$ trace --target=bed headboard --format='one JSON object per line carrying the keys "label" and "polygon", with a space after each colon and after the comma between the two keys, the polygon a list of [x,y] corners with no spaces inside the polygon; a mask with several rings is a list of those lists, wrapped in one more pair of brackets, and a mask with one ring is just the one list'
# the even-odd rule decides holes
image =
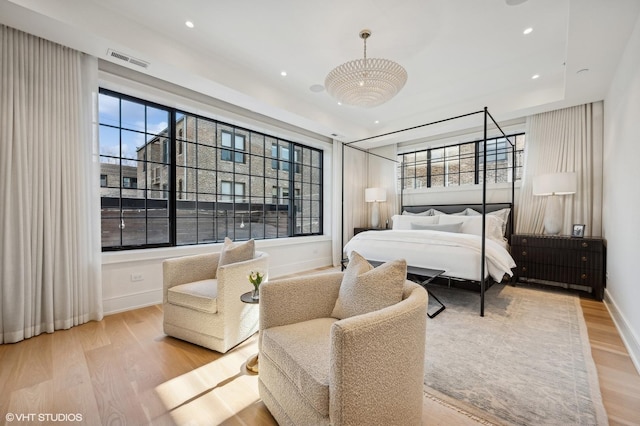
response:
{"label": "bed headboard", "polygon": [[[480,212],[482,211],[482,204],[449,204],[445,205],[428,205],[406,206],[402,206],[401,212],[406,211],[412,213],[418,213],[426,211],[432,208],[448,214],[456,213],[465,210],[466,208],[470,208]],[[505,237],[510,243],[510,239],[513,229],[513,203],[487,203],[485,206],[487,214],[488,213],[506,208],[510,208],[510,211],[507,223]]]}

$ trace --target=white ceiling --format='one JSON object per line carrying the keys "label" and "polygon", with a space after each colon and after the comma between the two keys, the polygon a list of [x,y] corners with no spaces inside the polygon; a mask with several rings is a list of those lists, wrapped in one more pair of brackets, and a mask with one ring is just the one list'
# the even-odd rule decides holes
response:
{"label": "white ceiling", "polygon": [[[131,68],[309,130],[344,141],[352,141],[487,108],[499,122],[536,113],[603,99],[640,10],[639,0],[531,0],[510,7],[505,0],[271,0],[206,1],[202,0],[0,0],[0,22],[119,64],[107,56],[107,49],[114,49],[150,63],[147,71],[128,64]],[[396,61],[406,68],[409,78],[403,90],[387,104],[368,109],[340,106],[325,92],[313,93],[310,86],[324,83],[325,75],[338,64],[362,57],[362,42],[357,33],[366,27],[374,32],[367,44],[368,57],[382,57]],[[412,137],[406,133],[360,143],[364,147],[372,147]],[[194,21],[195,29],[186,28],[185,20]],[[524,28],[533,27],[533,33],[523,36]]]}

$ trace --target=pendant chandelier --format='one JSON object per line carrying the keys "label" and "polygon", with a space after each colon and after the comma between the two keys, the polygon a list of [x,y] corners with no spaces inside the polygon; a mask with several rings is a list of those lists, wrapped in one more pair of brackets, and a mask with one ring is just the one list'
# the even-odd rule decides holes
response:
{"label": "pendant chandelier", "polygon": [[365,29],[358,33],[364,42],[364,58],[350,61],[336,67],[328,74],[325,80],[325,87],[328,93],[342,104],[368,108],[380,105],[388,101],[400,91],[407,81],[407,72],[402,66],[390,60],[378,58],[367,58],[366,42],[372,34],[371,30]]}

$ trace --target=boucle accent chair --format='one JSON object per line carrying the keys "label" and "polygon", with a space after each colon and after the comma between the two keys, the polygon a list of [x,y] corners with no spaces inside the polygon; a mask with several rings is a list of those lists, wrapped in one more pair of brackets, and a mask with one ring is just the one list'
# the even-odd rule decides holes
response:
{"label": "boucle accent chair", "polygon": [[223,353],[224,353],[257,332],[259,311],[256,305],[243,303],[239,297],[244,293],[254,289],[248,280],[250,271],[263,271],[267,281],[269,257],[267,253],[256,251],[252,259],[219,266],[221,253],[212,253],[168,259],[163,262],[163,305],[164,315],[163,326],[165,334]]}
{"label": "boucle accent chair", "polygon": [[424,288],[402,278],[400,302],[378,310],[341,319],[332,317],[343,279],[343,273],[327,273],[272,281],[261,286],[260,315],[260,355],[259,391],[263,402],[280,425],[420,425],[422,416],[426,317],[428,296]]}

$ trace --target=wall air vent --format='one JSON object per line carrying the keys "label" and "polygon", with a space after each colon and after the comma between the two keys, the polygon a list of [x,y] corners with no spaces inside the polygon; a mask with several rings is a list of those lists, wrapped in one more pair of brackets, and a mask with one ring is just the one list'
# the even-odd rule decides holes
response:
{"label": "wall air vent", "polygon": [[149,65],[149,63],[145,61],[135,58],[120,52],[118,52],[112,49],[108,49],[107,56],[115,58],[146,69]]}

